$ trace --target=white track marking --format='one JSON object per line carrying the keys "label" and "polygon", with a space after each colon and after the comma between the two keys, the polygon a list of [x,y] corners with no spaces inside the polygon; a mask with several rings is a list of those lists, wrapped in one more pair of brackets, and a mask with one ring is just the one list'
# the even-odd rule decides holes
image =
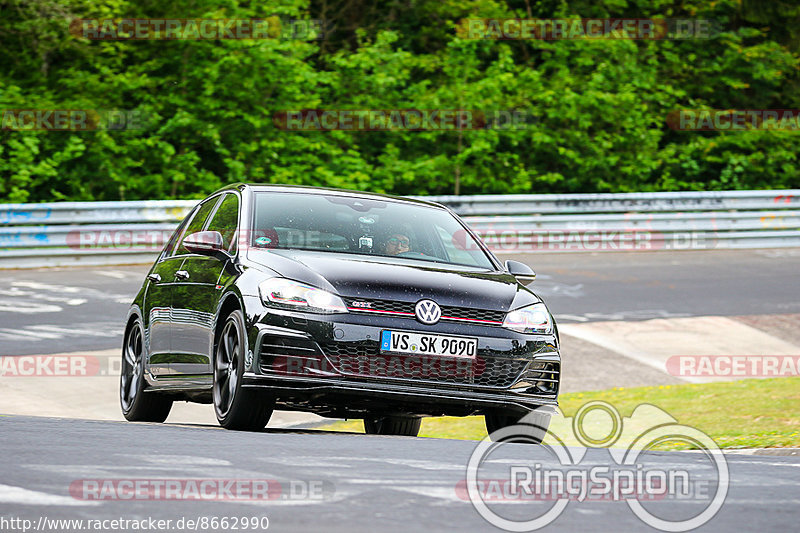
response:
{"label": "white track marking", "polygon": [[572,298],[580,298],[584,296],[583,283],[573,285],[552,281],[552,276],[548,275],[538,275],[535,286],[537,294],[547,297],[552,296],[560,296]]}
{"label": "white track marking", "polygon": [[34,292],[30,290],[22,290],[17,287],[11,287],[8,289],[0,289],[0,295],[16,297],[22,298],[24,302],[30,298],[52,302],[65,303],[68,305],[80,305],[87,302],[88,300],[84,298],[74,298],[62,296],[58,296],[47,294],[42,294]]}
{"label": "white track marking", "polygon": [[14,330],[0,330],[0,340],[19,341],[28,341],[35,340],[37,341],[42,339],[31,339],[31,337],[17,334],[12,331]]}
{"label": "white track marking", "polygon": [[[799,347],[738,321],[731,317],[707,316],[703,317],[659,319],[636,321],[591,322],[579,324],[561,324],[560,332],[587,341],[666,373],[666,362],[673,355],[795,355],[800,351]],[[693,383],[702,383],[733,378],[719,377],[688,377],[673,375],[674,378]]]}
{"label": "white track marking", "polygon": [[158,465],[190,465],[213,466],[232,466],[232,462],[222,459],[218,459],[198,456],[176,455],[166,455],[122,454],[116,454],[122,457],[135,458],[140,461]]}
{"label": "white track marking", "polygon": [[124,279],[128,277],[128,273],[117,271],[95,270],[93,273],[104,276],[109,277],[116,279]]}
{"label": "white track marking", "polygon": [[16,287],[12,287],[8,289],[0,289],[0,295],[7,296],[11,296],[24,297],[29,296],[34,294],[33,292],[29,291],[22,290]]}
{"label": "white track marking", "polygon": [[[356,492],[350,491],[346,491],[337,486],[332,496],[326,497],[319,499],[294,499],[288,498],[284,499],[287,493],[283,492],[277,499],[263,500],[238,500],[234,502],[238,505],[265,506],[265,507],[284,506],[302,506],[320,504],[331,504],[349,499],[363,491]],[[229,502],[222,501],[221,503],[225,504]],[[214,501],[209,502],[214,504]]]}
{"label": "white track marking", "polygon": [[81,329],[68,326],[36,325],[27,327],[28,330],[43,331],[65,334],[71,336],[78,336],[85,335],[99,337],[115,337],[123,332],[121,327],[116,330],[109,331],[108,329],[100,330]]}
{"label": "white track marking", "polygon": [[0,299],[0,312],[8,312],[30,314],[57,312],[62,311],[62,307],[56,305],[23,301]]}
{"label": "white track marking", "polygon": [[387,459],[382,459],[381,462],[421,469],[426,470],[442,471],[445,470],[464,470],[464,465],[459,463],[447,463],[436,461],[424,460],[402,459],[391,458]]}
{"label": "white track marking", "polygon": [[[621,346],[601,334],[590,330],[584,329],[578,324],[563,324],[559,327],[561,333],[589,342],[655,369],[660,371],[666,373],[666,369],[664,363],[660,360],[655,359],[650,356],[625,346]],[[694,382],[686,378],[675,377],[678,379],[682,379],[689,382]]]}
{"label": "white track marking", "polygon": [[626,321],[635,320],[643,320],[661,318],[685,318],[691,316],[686,313],[672,313],[665,310],[651,309],[649,310],[623,311],[608,313],[587,313],[583,316],[590,320]]}
{"label": "white track marking", "polygon": [[594,509],[590,509],[582,507],[575,506],[574,511],[580,514],[587,515],[602,515],[607,511],[603,511]]}
{"label": "white track marking", "polygon": [[66,305],[73,306],[81,305],[88,302],[88,300],[83,298],[73,298],[54,296],[43,294],[32,294],[31,298],[50,302],[59,303],[65,303]]}
{"label": "white track marking", "polygon": [[585,317],[578,315],[565,314],[561,314],[555,316],[557,322],[561,320],[570,320],[578,322],[587,322],[589,319]]}
{"label": "white track marking", "polygon": [[779,258],[796,257],[800,257],[800,250],[794,249],[773,249],[769,250],[755,250],[753,251],[755,254],[774,259]]}
{"label": "white track marking", "polygon": [[457,463],[447,463],[438,461],[426,460],[398,459],[378,459],[366,457],[328,457],[322,458],[310,456],[297,456],[295,457],[262,457],[261,460],[266,462],[291,466],[322,468],[348,468],[347,463],[353,461],[387,463],[406,466],[426,470],[462,470],[465,468],[463,464]]}
{"label": "white track marking", "polygon": [[15,486],[0,484],[0,503],[5,503],[21,505],[69,506],[99,506],[101,502],[85,501],[78,500],[71,497],[50,494],[31,490]]}
{"label": "white track marking", "polygon": [[284,466],[288,466],[312,468],[324,469],[349,468],[340,461],[335,460],[332,458],[324,458],[303,456],[294,458],[288,457],[259,458],[264,461],[273,464],[279,464]]}
{"label": "white track marking", "polygon": [[85,288],[59,285],[54,285],[37,282],[27,281],[17,281],[10,284],[15,287],[22,287],[37,290],[46,290],[54,292],[67,293],[80,293],[85,291]]}
{"label": "white track marking", "polygon": [[[66,295],[78,294],[83,297],[95,298],[104,300],[117,299],[125,299],[127,303],[130,299],[130,294],[115,293],[99,288],[66,286],[64,285],[48,284],[31,281],[13,281],[10,285],[10,289],[3,289],[0,294],[6,295],[32,297],[44,299],[55,298],[64,298],[65,293]],[[48,294],[41,294],[41,290],[44,292],[57,293],[58,297]],[[30,290],[21,290],[21,288]],[[30,292],[32,291],[40,291],[40,292]]]}
{"label": "white track marking", "polygon": [[113,338],[122,334],[121,326],[117,324],[97,323],[99,324],[81,324],[82,327],[75,327],[68,325],[34,325],[23,328],[16,329],[8,328],[0,328],[0,339],[9,340],[18,340],[37,341],[45,339],[59,339],[67,337],[82,337]]}
{"label": "white track marking", "polygon": [[464,503],[466,501],[459,498],[456,488],[456,484],[454,482],[452,486],[431,486],[409,485],[394,485],[386,488],[391,488],[391,490],[399,491],[409,493],[427,498],[434,498],[447,501]]}
{"label": "white track marking", "polygon": [[63,338],[62,334],[40,331],[41,332],[27,330],[23,329],[15,330],[3,329],[5,330],[0,330],[4,333],[9,333],[12,335],[16,335],[25,337],[26,339],[30,339],[32,337],[38,340],[45,339],[58,339]]}

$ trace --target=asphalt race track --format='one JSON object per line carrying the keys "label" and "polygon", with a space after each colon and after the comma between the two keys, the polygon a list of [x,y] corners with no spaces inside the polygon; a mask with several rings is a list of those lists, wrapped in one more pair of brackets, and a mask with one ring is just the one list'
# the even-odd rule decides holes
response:
{"label": "asphalt race track", "polygon": [[[179,520],[203,517],[268,517],[270,531],[462,531],[493,530],[457,492],[457,485],[465,476],[465,467],[475,444],[467,441],[337,434],[315,431],[272,430],[259,433],[237,433],[215,428],[88,421],[71,421],[13,416],[0,418],[1,465],[3,476],[0,485],[0,516],[29,519],[36,525],[40,519],[148,518]],[[791,531],[796,529],[796,510],[800,500],[800,458],[733,455],[727,457],[731,479],[727,501],[712,521],[702,531]],[[145,479],[264,479],[280,483],[282,491],[271,500],[242,502],[192,501],[93,500],[73,488],[83,480]],[[624,502],[572,502],[549,528],[564,531],[626,531],[651,529],[636,518]],[[515,444],[503,446],[504,456],[489,467],[499,469],[507,462],[554,464],[554,459],[540,447]],[[709,464],[700,453],[661,452],[650,457],[651,464],[681,465],[689,470]],[[664,516],[697,512],[696,503],[666,500],[650,504],[653,512]],[[591,450],[585,463],[602,464],[609,462],[603,450]],[[513,512],[523,507],[505,503]]]}
{"label": "asphalt race track", "polygon": [[[269,428],[259,433],[229,432],[215,426],[210,406],[200,406],[209,423],[191,423],[179,413],[165,424],[119,423],[115,377],[86,378],[87,388],[80,409],[52,419],[38,404],[26,411],[24,403],[48,397],[69,381],[46,377],[23,386],[24,378],[0,378],[0,531],[72,531],[88,525],[57,523],[51,520],[171,520],[169,531],[232,530],[231,519],[248,520],[248,529],[284,531],[499,531],[473,508],[462,487],[475,441],[373,436],[294,428]],[[637,335],[669,353],[682,353],[684,337],[675,334],[697,325],[690,340],[707,342],[702,350],[748,350],[746,339],[770,353],[800,353],[800,290],[797,282],[800,250],[505,255],[529,263],[539,275],[533,287],[544,297],[562,327],[566,391],[682,382],[663,371],[662,353],[636,345]],[[145,273],[145,265],[0,271],[0,356],[120,350],[124,314]],[[700,531],[795,531],[800,491],[800,456],[726,454],[731,486],[722,508]],[[87,489],[109,481],[116,483],[141,480],[269,481],[268,497],[199,500],[151,497],[139,499],[106,496],[97,501]],[[575,531],[654,531],[622,501],[572,501],[544,530]],[[555,471],[566,468],[545,447],[506,444],[485,465],[485,479],[507,479],[510,465],[538,465]],[[661,452],[646,454],[648,468],[708,472],[709,457],[695,452]],[[655,515],[685,519],[702,510],[696,498],[664,498],[643,505]],[[553,502],[500,501],[489,506],[503,516],[529,519],[549,509]],[[606,449],[588,449],[580,465],[606,466],[615,463]],[[114,416],[87,410],[85,404],[107,402]],[[135,529],[106,522],[102,531]],[[208,520],[228,517],[228,528]]]}

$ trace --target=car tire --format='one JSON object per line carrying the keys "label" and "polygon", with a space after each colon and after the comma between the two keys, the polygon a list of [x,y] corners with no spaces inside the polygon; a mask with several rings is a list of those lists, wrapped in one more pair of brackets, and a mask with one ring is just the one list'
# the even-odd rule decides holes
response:
{"label": "car tire", "polygon": [[364,419],[364,426],[366,434],[410,436],[415,437],[419,434],[421,423],[421,417],[384,416],[378,417],[370,417]]}
{"label": "car tire", "polygon": [[123,415],[128,421],[155,422],[161,423],[166,420],[170,412],[173,402],[170,398],[155,392],[145,392],[146,384],[144,366],[144,339],[142,321],[137,317],[125,334],[122,351],[122,360],[120,376],[120,404]]}
{"label": "car tire", "polygon": [[[485,414],[485,422],[488,434],[496,442],[511,442],[535,444],[541,444],[547,432],[551,417],[550,413],[534,410],[524,415],[514,412],[493,411]],[[516,425],[512,435],[493,435],[497,432]]]}
{"label": "car tire", "polygon": [[243,312],[237,309],[226,316],[214,347],[212,398],[218,422],[223,427],[230,430],[259,431],[265,427],[273,412],[274,400],[260,391],[242,388],[245,354],[248,348]]}

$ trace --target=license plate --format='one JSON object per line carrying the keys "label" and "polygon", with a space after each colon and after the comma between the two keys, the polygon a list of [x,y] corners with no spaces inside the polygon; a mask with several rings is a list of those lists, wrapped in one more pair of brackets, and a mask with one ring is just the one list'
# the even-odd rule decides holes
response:
{"label": "license plate", "polygon": [[477,351],[477,338],[472,338],[447,336],[398,331],[383,330],[381,336],[381,352],[388,352],[442,356],[475,359]]}

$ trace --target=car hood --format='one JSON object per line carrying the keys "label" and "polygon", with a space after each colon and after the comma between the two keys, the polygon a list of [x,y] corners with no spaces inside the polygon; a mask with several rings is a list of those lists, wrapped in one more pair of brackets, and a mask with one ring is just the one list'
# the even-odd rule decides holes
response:
{"label": "car hood", "polygon": [[[383,257],[377,258],[339,253],[289,250],[261,250],[251,249],[248,253],[248,259],[275,271],[278,275],[330,290],[346,298],[363,299],[379,299],[412,302],[428,297],[441,305],[508,311],[520,291],[524,294],[524,305],[540,301],[535,295],[520,285],[514,277],[508,273],[423,262],[416,260]],[[521,305],[518,299],[514,307]]]}

